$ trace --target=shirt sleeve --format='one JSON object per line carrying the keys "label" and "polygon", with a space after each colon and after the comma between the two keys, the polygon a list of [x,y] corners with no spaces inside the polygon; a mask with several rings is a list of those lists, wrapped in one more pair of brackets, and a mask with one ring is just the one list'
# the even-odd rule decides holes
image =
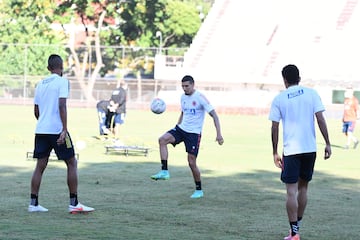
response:
{"label": "shirt sleeve", "polygon": [[280,122],[281,118],[280,108],[279,103],[279,97],[276,97],[273,101],[271,105],[269,116],[269,120],[277,122]]}
{"label": "shirt sleeve", "polygon": [[61,85],[59,94],[59,98],[68,98],[70,87],[69,81],[66,79],[64,77]]}
{"label": "shirt sleeve", "polygon": [[208,111],[208,113],[212,111],[213,109],[214,111],[214,108],[210,103],[206,97],[202,94],[200,92],[199,97],[199,101],[204,108],[207,113]]}
{"label": "shirt sleeve", "polygon": [[34,104],[37,105],[39,104],[38,96],[39,95],[35,93],[38,91],[38,87],[40,83],[41,82],[39,82],[36,87],[35,89],[34,100]]}
{"label": "shirt sleeve", "polygon": [[321,112],[325,111],[325,108],[322,102],[320,95],[314,90],[313,94],[314,98],[314,103],[315,101],[314,108],[314,113]]}

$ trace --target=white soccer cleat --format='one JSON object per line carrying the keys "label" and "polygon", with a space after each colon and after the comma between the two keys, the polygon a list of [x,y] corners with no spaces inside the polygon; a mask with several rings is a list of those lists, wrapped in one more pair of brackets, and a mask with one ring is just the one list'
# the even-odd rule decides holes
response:
{"label": "white soccer cleat", "polygon": [[94,208],[86,206],[80,203],[79,203],[75,206],[69,205],[68,211],[72,214],[83,213],[91,212],[95,210]]}
{"label": "white soccer cleat", "polygon": [[48,209],[45,208],[40,205],[35,206],[33,205],[29,205],[28,208],[28,212],[48,212]]}

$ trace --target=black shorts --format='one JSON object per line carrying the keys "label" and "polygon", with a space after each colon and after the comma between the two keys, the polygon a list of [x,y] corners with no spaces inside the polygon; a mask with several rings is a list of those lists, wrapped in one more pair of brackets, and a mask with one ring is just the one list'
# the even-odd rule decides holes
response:
{"label": "black shorts", "polygon": [[316,152],[310,152],[312,153],[294,154],[296,155],[283,156],[283,169],[281,175],[281,180],[285,183],[291,184],[294,183],[298,182],[299,177],[300,179],[307,181],[311,181],[314,169],[315,162],[316,156]]}
{"label": "black shorts", "polygon": [[56,141],[59,138],[60,134],[36,134],[35,137],[35,141],[34,152],[33,154],[34,158],[40,158],[49,157],[52,150],[54,149],[58,159],[61,160],[67,160],[74,156],[76,154],[75,153],[72,141],[70,136],[68,132],[64,144],[58,145]]}
{"label": "black shorts", "polygon": [[171,144],[174,146],[182,142],[184,142],[186,148],[186,152],[193,155],[197,156],[198,155],[201,138],[201,134],[191,133],[186,132],[177,126],[176,127],[168,131],[175,139],[175,142]]}

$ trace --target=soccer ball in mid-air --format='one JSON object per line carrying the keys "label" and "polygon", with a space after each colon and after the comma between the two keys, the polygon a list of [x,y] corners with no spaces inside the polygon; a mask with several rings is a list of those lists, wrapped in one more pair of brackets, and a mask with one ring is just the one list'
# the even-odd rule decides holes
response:
{"label": "soccer ball in mid-air", "polygon": [[156,98],[152,100],[151,105],[151,111],[156,114],[160,114],[164,112],[166,109],[166,104],[163,100],[159,98]]}

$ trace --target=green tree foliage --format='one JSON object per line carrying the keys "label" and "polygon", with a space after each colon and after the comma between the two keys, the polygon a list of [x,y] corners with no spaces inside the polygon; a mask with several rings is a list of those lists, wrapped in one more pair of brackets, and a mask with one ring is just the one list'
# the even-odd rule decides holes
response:
{"label": "green tree foliage", "polygon": [[[209,2],[204,0],[70,0],[64,1],[30,0],[9,0],[0,2],[0,45],[1,49],[0,58],[0,70],[1,74],[22,75],[41,75],[48,74],[45,65],[48,55],[55,52],[63,56],[65,60],[70,59],[74,66],[68,66],[68,69],[75,69],[74,73],[87,99],[91,99],[92,90],[96,80],[99,75],[103,76],[117,66],[129,66],[136,72],[151,73],[154,65],[153,57],[155,47],[171,48],[188,47],[201,24],[198,7],[205,10],[209,9]],[[74,40],[76,31],[64,27],[70,25],[77,26],[82,25],[86,36],[81,47],[75,44]],[[124,58],[124,49],[119,50],[119,47],[141,47],[146,50],[138,51],[133,51]],[[64,31],[54,29],[54,26],[62,26]],[[5,43],[17,44],[11,46]],[[65,43],[68,46],[65,51]],[[106,48],[102,46],[113,46]]]}
{"label": "green tree foliage", "polygon": [[110,0],[106,1],[90,0],[69,0],[60,4],[55,11],[55,19],[63,25],[68,24],[74,26],[79,24],[83,25],[86,34],[83,43],[86,46],[78,49],[75,45],[74,39],[76,33],[73,27],[69,29],[69,44],[70,55],[74,63],[74,73],[85,96],[89,100],[93,100],[92,91],[97,77],[109,66],[110,66],[107,61],[104,65],[103,56],[105,54],[109,55],[108,50],[103,50],[101,45],[109,41],[108,37],[113,35],[110,33],[114,31],[119,33],[114,26],[114,23],[117,19],[117,13],[121,5],[121,1]]}
{"label": "green tree foliage", "polygon": [[[48,73],[46,66],[47,56],[55,51],[60,54],[64,53],[63,49],[59,49],[59,44],[62,44],[63,35],[53,31],[50,27],[52,10],[54,7],[52,1],[36,0],[31,1],[23,0],[15,1],[0,1],[1,16],[0,21],[0,40],[1,44],[0,59],[0,70],[1,74],[14,75],[30,74],[31,75],[42,75]],[[53,47],[45,46],[46,45],[53,45]],[[27,45],[32,43],[32,46]]]}
{"label": "green tree foliage", "polygon": [[140,46],[144,47],[159,46],[160,43],[156,34],[156,32],[160,31],[163,38],[162,47],[185,47],[189,46],[193,38],[201,25],[201,20],[199,16],[198,7],[199,5],[203,9],[205,14],[210,6],[210,4],[201,0],[194,1],[186,0],[182,1],[176,0],[134,0],[124,2],[120,16],[122,21],[119,27],[123,34],[123,38],[115,38],[119,40],[113,44],[126,44],[132,46]]}
{"label": "green tree foliage", "polygon": [[197,11],[196,6],[196,2],[192,1],[176,1],[172,0],[167,2],[167,6],[166,11],[157,13],[161,16],[156,24],[158,30],[162,33],[163,37],[163,47],[188,47],[199,28],[201,24],[201,20]]}
{"label": "green tree foliage", "polygon": [[[134,0],[130,1],[124,1],[117,12],[119,21],[116,29],[120,30],[121,35],[117,32],[113,32],[109,34],[109,41],[106,42],[112,45],[131,46],[173,48],[185,48],[189,46],[193,38],[201,25],[201,21],[197,7],[199,6],[206,11],[210,8],[210,3],[199,0],[192,1],[188,0],[183,1],[177,0]],[[154,70],[145,67],[153,66],[153,58],[148,56],[154,56],[153,50],[149,52],[144,52],[144,55],[139,57],[136,52],[132,53],[126,61],[130,62],[134,71],[140,70],[146,74]],[[123,65],[121,62],[119,65]]]}

